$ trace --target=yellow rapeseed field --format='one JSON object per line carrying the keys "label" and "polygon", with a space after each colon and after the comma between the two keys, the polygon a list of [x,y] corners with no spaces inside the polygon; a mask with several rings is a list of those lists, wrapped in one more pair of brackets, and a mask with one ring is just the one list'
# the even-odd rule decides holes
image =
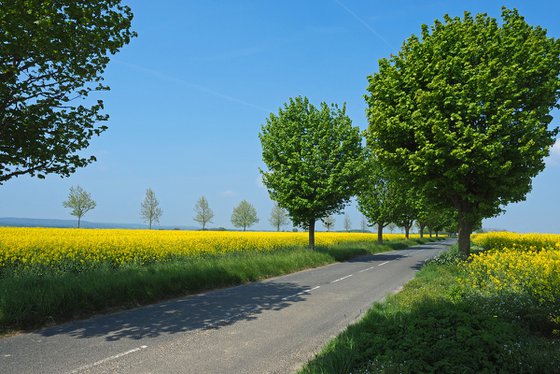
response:
{"label": "yellow rapeseed field", "polygon": [[549,234],[529,233],[525,234],[508,232],[489,232],[491,233],[475,234],[472,237],[472,242],[486,249],[515,249],[523,251],[530,250],[555,249],[560,251],[560,234]]}
{"label": "yellow rapeseed field", "polygon": [[537,303],[554,305],[560,303],[560,235],[554,234],[522,234],[501,232],[473,235],[473,242],[488,250],[474,255],[468,267],[469,283],[475,288],[483,291],[524,293],[530,296]]}
{"label": "yellow rapeseed field", "polygon": [[[308,243],[308,234],[304,232],[236,232],[190,231],[129,230],[113,229],[65,229],[43,228],[9,228],[0,228],[0,270],[7,268],[21,269],[42,267],[49,268],[59,268],[84,269],[103,263],[119,266],[129,263],[145,264],[168,260],[177,257],[222,254],[244,251],[270,251],[281,248],[303,246]],[[332,233],[318,232],[316,236],[316,245],[331,245],[344,242],[375,241],[376,235],[369,233]],[[404,239],[402,234],[386,234],[385,239]]]}

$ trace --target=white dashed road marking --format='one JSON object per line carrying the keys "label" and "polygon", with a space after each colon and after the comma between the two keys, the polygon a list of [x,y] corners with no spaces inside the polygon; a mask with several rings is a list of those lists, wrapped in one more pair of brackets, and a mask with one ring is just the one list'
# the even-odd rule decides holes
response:
{"label": "white dashed road marking", "polygon": [[334,283],[341,281],[350,277],[354,275],[352,274],[345,276],[334,280],[330,282],[331,284]]}
{"label": "white dashed road marking", "polygon": [[147,346],[143,345],[143,346],[136,348],[130,350],[113,356],[108,357],[104,359],[94,362],[94,363],[82,366],[70,372],[70,374],[74,374],[90,369],[94,367],[102,364],[119,358],[128,355],[142,350],[147,348]]}

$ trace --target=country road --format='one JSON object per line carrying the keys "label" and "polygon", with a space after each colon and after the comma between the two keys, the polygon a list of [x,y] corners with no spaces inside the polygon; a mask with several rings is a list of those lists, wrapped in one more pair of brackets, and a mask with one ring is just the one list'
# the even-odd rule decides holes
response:
{"label": "country road", "polygon": [[97,317],[0,339],[0,373],[290,373],[296,371],[329,340],[358,318],[374,302],[397,290],[413,277],[424,261],[447,249],[454,241],[449,240],[364,257],[254,283],[171,300],[135,309]]}

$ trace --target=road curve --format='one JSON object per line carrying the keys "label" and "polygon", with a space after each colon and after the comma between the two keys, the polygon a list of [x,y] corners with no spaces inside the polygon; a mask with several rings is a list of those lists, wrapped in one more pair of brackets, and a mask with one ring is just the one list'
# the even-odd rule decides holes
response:
{"label": "road curve", "polygon": [[135,309],[73,322],[20,335],[0,339],[0,373],[286,373],[294,372],[320,350],[321,346],[358,318],[374,302],[397,290],[408,281],[427,259],[448,248],[454,241],[448,240],[364,257],[254,283],[171,300]]}

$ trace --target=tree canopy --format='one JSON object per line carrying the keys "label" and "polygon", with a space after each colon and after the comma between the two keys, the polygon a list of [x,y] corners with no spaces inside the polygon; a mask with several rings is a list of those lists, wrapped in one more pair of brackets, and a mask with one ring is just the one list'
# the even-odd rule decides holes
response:
{"label": "tree canopy", "polygon": [[207,199],[202,195],[197,202],[194,208],[196,215],[193,219],[202,225],[202,230],[206,230],[206,224],[211,223],[214,216],[214,214],[212,210],[209,206]]}
{"label": "tree canopy", "polygon": [[0,107],[0,184],[14,177],[25,174],[44,178],[46,174],[53,173],[66,176],[94,161],[94,156],[85,157],[78,152],[88,146],[90,139],[104,131],[106,126],[97,124],[108,120],[108,116],[103,113],[103,101],[79,100],[85,99],[91,91],[108,90],[101,82],[103,73],[111,55],[116,53],[136,35],[131,29],[132,12],[128,6],[121,5],[119,0],[5,0],[1,2],[0,23]]}
{"label": "tree canopy", "polygon": [[234,226],[239,228],[243,228],[243,231],[246,231],[246,228],[251,226],[254,224],[260,222],[257,216],[257,212],[253,205],[244,199],[238,206],[233,209],[233,212],[231,217],[231,221]]}
{"label": "tree canopy", "polygon": [[359,189],[364,165],[364,152],[359,128],[352,126],[352,122],[345,112],[345,105],[341,108],[335,105],[328,106],[324,101],[318,108],[310,104],[308,98],[296,97],[280,108],[278,114],[271,114],[263,126],[259,135],[262,144],[263,158],[268,170],[262,171],[263,181],[272,199],[287,210],[293,223],[309,229],[309,247],[314,248],[315,221],[339,212]]}
{"label": "tree canopy", "polygon": [[281,227],[288,224],[289,220],[287,212],[276,203],[275,204],[271,212],[271,215],[269,219],[270,224],[279,232]]}
{"label": "tree canopy", "polygon": [[150,230],[154,223],[158,223],[163,211],[161,207],[159,207],[159,202],[155,195],[154,191],[150,187],[146,191],[145,198],[141,205],[141,209],[140,213],[143,220],[148,223]]}
{"label": "tree canopy", "polygon": [[390,180],[385,172],[379,162],[370,155],[367,161],[366,170],[367,183],[360,190],[357,195],[358,210],[366,217],[370,226],[377,225],[378,243],[383,243],[383,228],[392,222],[397,222],[396,212],[399,192],[398,184]]}
{"label": "tree canopy", "polygon": [[80,228],[81,222],[81,218],[89,211],[96,207],[96,203],[88,192],[79,186],[74,187],[72,186],[69,191],[69,194],[67,200],[63,202],[63,207],[71,209],[70,214],[78,218],[77,227]]}
{"label": "tree canopy", "polygon": [[423,25],[421,37],[413,35],[403,45],[399,53],[379,62],[379,71],[369,77],[367,101],[369,126],[366,136],[368,145],[376,156],[390,171],[402,175],[416,185],[433,205],[453,208],[458,211],[460,251],[468,256],[473,226],[483,218],[498,214],[506,204],[523,200],[531,188],[531,179],[544,168],[543,158],[548,155],[558,130],[549,129],[552,108],[557,107],[560,94],[560,40],[547,37],[545,29],[530,26],[517,11],[503,8],[501,23],[485,14],[472,15],[465,13],[463,18],[446,16],[431,27]]}

